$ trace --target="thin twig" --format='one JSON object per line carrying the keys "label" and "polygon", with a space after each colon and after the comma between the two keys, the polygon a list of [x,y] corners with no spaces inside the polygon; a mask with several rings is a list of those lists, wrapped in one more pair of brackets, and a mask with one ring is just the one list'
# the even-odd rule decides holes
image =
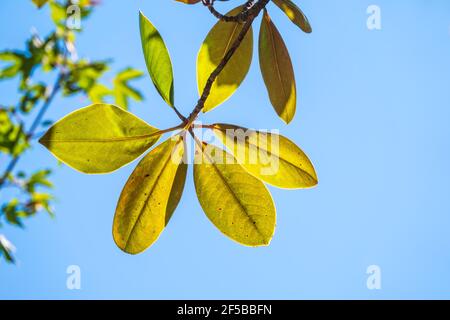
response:
{"label": "thin twig", "polygon": [[218,19],[225,22],[246,22],[249,16],[249,12],[253,5],[255,1],[256,0],[249,0],[242,6],[244,6],[244,10],[238,14],[233,16],[224,15],[219,12],[214,8],[214,4],[215,0],[202,0],[203,5],[207,7],[212,14]]}

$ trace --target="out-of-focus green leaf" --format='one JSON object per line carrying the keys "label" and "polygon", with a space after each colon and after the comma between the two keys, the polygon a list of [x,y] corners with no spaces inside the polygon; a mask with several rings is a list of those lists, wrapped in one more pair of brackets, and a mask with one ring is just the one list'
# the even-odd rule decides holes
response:
{"label": "out-of-focus green leaf", "polygon": [[317,183],[318,179],[313,165],[305,153],[291,141],[282,135],[271,133],[252,130],[245,128],[227,124],[214,124],[214,132],[234,155],[240,164],[250,173],[256,177],[268,183],[281,188],[293,189],[314,187]]}
{"label": "out-of-focus green leaf", "polygon": [[180,136],[164,142],[146,155],[133,172],[122,191],[116,210],[113,227],[113,235],[117,246],[127,253],[134,254],[142,252],[155,242],[167,224],[180,199],[184,186],[186,174],[186,164],[182,163],[184,151],[184,144]]}
{"label": "out-of-focus green leaf", "polygon": [[141,93],[136,89],[130,86],[130,81],[138,79],[142,77],[143,73],[139,70],[131,68],[127,68],[117,74],[114,80],[113,85],[113,91],[115,98],[115,104],[127,110],[128,108],[128,102],[130,98],[138,101],[142,101],[143,97]]}
{"label": "out-of-focus green leaf", "polygon": [[24,64],[25,58],[23,54],[17,52],[7,51],[3,51],[5,52],[0,52],[0,61],[3,61],[9,63],[7,66],[0,70],[0,80],[3,79],[12,78],[16,76],[21,70]]}
{"label": "out-of-focus green leaf", "polygon": [[10,263],[14,263],[15,262],[14,259],[13,255],[12,255],[15,250],[15,248],[14,246],[4,235],[0,234],[0,256],[2,255],[5,259],[6,261]]}
{"label": "out-of-focus green leaf", "polygon": [[64,26],[67,18],[67,11],[66,13],[67,8],[60,3],[56,2],[57,1],[53,1],[50,3],[50,7],[51,17],[54,23],[59,26]]}
{"label": "out-of-focus green leaf", "polygon": [[286,15],[290,20],[306,33],[311,33],[312,29],[310,24],[307,18],[300,8],[294,3],[290,0],[272,0]]}
{"label": "out-of-focus green leaf", "polygon": [[26,134],[23,129],[23,126],[12,122],[9,113],[5,110],[0,110],[0,152],[15,156],[20,154],[29,147],[28,140]]}
{"label": "out-of-focus green leaf", "polygon": [[43,84],[36,84],[25,88],[25,91],[23,95],[20,100],[20,103],[19,108],[22,113],[28,113],[34,109],[34,108],[37,104],[39,102],[45,98],[46,86]]}
{"label": "out-of-focus green leaf", "polygon": [[[225,101],[235,92],[242,82],[247,74],[251,64],[253,49],[253,32],[250,28],[239,47],[223,70],[218,76],[212,85],[211,92],[205,103],[203,110],[205,112],[209,111],[216,107]],[[200,96],[204,89],[210,75],[218,66],[232,45],[236,40],[244,24],[229,22],[219,21],[209,32],[200,49],[197,60],[197,80]],[[242,10],[241,6],[229,12],[228,15],[236,15]]]}
{"label": "out-of-focus green leaf", "polygon": [[159,32],[147,18],[140,11],[140,27],[141,39],[145,61],[150,75],[154,85],[161,96],[170,106],[174,107],[174,86],[172,65],[169,53],[165,44]]}
{"label": "out-of-focus green leaf", "polygon": [[53,184],[48,180],[49,175],[51,174],[51,170],[45,169],[47,170],[40,170],[32,174],[29,179],[28,179],[24,185],[25,190],[30,193],[34,193],[35,192],[37,187],[41,187],[52,188]]}
{"label": "out-of-focus green leaf", "polygon": [[[81,60],[69,65],[70,70],[69,75],[64,83],[64,95],[71,95],[79,93],[84,93],[90,96],[92,89],[97,90],[97,86],[99,82],[100,77],[108,70],[108,61],[101,61],[89,62],[85,60]],[[94,92],[95,97],[95,91]]]}
{"label": "out-of-focus green leaf", "polygon": [[71,113],[54,124],[39,141],[43,145],[49,149],[55,157],[75,169],[85,173],[104,173],[111,172],[127,164],[135,159],[156,142],[159,138],[158,129],[154,128],[132,114],[116,106],[105,104],[94,104]]}
{"label": "out-of-focus green leaf", "polygon": [[87,93],[90,100],[94,103],[104,103],[106,102],[106,98],[112,94],[112,92],[109,88],[102,84],[98,83],[96,83],[96,84],[92,86],[90,90]]}
{"label": "out-of-focus green leaf", "polygon": [[291,60],[288,51],[280,34],[271,20],[266,10],[261,23],[259,42],[259,56],[261,72],[269,95],[270,100],[275,110],[281,119],[287,123],[290,123],[294,116],[296,111],[296,88],[295,77]]}
{"label": "out-of-focus green leaf", "polygon": [[276,220],[275,208],[270,193],[262,182],[245,171],[241,165],[237,164],[234,158],[227,152],[212,145],[204,145],[202,151],[197,150],[194,168],[194,179],[196,191],[199,201],[208,218],[220,231],[235,241],[248,246],[264,246],[269,244],[274,233]]}

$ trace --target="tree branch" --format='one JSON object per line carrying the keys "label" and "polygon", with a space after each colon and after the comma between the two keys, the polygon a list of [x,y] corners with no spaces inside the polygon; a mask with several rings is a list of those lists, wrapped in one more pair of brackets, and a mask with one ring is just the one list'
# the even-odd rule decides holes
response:
{"label": "tree branch", "polygon": [[190,127],[196,119],[204,107],[206,101],[210,94],[211,89],[214,82],[223,70],[239,47],[250,28],[254,20],[259,14],[263,10],[270,0],[258,0],[251,8],[246,11],[248,16],[237,38],[233,43],[219,64],[209,77],[203,90],[202,94],[195,107],[187,119],[186,128]]}

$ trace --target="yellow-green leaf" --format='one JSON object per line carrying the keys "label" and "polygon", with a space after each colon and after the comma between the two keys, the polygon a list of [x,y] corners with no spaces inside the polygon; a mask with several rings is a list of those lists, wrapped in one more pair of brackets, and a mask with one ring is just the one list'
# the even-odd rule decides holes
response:
{"label": "yellow-green leaf", "polygon": [[197,196],[202,207],[210,221],[223,233],[235,241],[248,246],[263,246],[269,244],[274,233],[276,221],[276,213],[272,198],[268,190],[262,182],[245,171],[243,167],[237,164],[233,156],[223,150],[212,145],[204,145],[203,150],[196,153],[194,169],[194,179]]}
{"label": "yellow-green leaf", "polygon": [[161,96],[170,106],[174,107],[174,89],[172,64],[168,50],[159,32],[147,18],[140,11],[140,28],[142,47],[148,71],[157,90]]}
{"label": "yellow-green leaf", "polygon": [[288,123],[293,119],[296,109],[296,86],[293,68],[289,53],[280,34],[271,20],[266,10],[261,23],[259,42],[259,55],[261,72],[269,95],[270,100],[275,110],[281,119]]}
{"label": "yellow-green leaf", "polygon": [[304,152],[291,141],[282,135],[266,132],[262,132],[227,124],[216,124],[214,127],[214,132],[234,155],[241,165],[250,173],[256,177],[272,185],[282,188],[294,189],[301,188],[307,188],[315,186],[318,181],[316,173],[312,163]]}
{"label": "yellow-green leaf", "polygon": [[[197,80],[199,93],[201,95],[210,75],[218,66],[242,30],[243,24],[230,22],[219,21],[209,32],[200,49],[197,60]],[[235,92],[244,79],[251,65],[253,48],[253,32],[251,28],[244,38],[240,46],[236,51],[228,63],[213,83],[210,94],[205,104],[203,111],[206,112],[211,110],[225,101]],[[239,6],[227,14],[230,15],[236,15],[243,9]]]}
{"label": "yellow-green leaf", "polygon": [[121,194],[116,210],[113,227],[113,237],[118,247],[127,253],[134,254],[142,252],[155,242],[167,224],[181,197],[186,177],[186,164],[182,162],[184,151],[184,143],[179,136],[163,143],[146,155],[138,165],[128,180]]}
{"label": "yellow-green leaf", "polygon": [[85,173],[104,173],[111,172],[134,160],[155,143],[159,138],[158,129],[154,128],[132,114],[116,106],[105,104],[93,104],[93,105],[74,111],[54,124],[39,141],[57,158],[71,167]]}
{"label": "yellow-green leaf", "polygon": [[32,0],[35,5],[39,8],[43,7],[48,1],[49,0]]}
{"label": "yellow-green leaf", "polygon": [[289,0],[272,0],[286,15],[290,20],[306,33],[311,33],[312,29],[310,24],[307,18],[300,8],[296,4]]}

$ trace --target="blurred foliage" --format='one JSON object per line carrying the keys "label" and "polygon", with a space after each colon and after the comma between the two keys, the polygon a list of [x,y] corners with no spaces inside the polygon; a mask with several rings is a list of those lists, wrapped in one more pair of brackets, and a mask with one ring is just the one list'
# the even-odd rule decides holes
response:
{"label": "blurred foliage", "polygon": [[[138,79],[143,75],[141,71],[128,67],[114,75],[109,85],[101,82],[110,67],[112,61],[108,59],[95,61],[85,58],[78,58],[76,43],[77,36],[82,30],[83,21],[89,17],[99,4],[93,0],[31,0],[30,4],[48,12],[54,28],[46,35],[41,35],[34,31],[26,41],[24,49],[0,49],[0,81],[12,81],[17,84],[18,99],[14,104],[6,105],[0,102],[0,228],[4,228],[5,224],[23,228],[25,219],[41,212],[53,215],[52,205],[53,197],[50,192],[52,185],[49,179],[52,170],[46,169],[31,172],[25,171],[16,171],[16,165],[21,156],[35,144],[36,131],[50,125],[52,121],[45,119],[45,113],[58,93],[67,98],[77,95],[85,96],[89,101],[98,103],[114,101],[117,105],[127,110],[130,99],[140,101],[144,98],[141,93],[130,85],[131,81]],[[0,232],[0,254],[7,262],[14,262],[13,252],[15,246]]]}

